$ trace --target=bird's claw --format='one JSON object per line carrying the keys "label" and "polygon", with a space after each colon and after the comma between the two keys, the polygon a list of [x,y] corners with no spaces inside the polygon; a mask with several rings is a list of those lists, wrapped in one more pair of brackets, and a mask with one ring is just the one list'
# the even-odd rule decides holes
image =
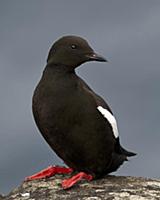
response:
{"label": "bird's claw", "polygon": [[75,185],[77,182],[83,179],[85,179],[89,181],[91,181],[93,178],[93,176],[89,174],[83,173],[85,172],[81,172],[77,174],[76,175],[71,177],[71,178],[63,180],[62,183],[63,190],[64,189],[68,189]]}
{"label": "bird's claw", "polygon": [[25,178],[25,181],[40,179],[44,178],[48,178],[55,175],[56,174],[68,174],[74,171],[72,170],[74,169],[70,168],[57,166],[49,166],[49,167],[35,174]]}

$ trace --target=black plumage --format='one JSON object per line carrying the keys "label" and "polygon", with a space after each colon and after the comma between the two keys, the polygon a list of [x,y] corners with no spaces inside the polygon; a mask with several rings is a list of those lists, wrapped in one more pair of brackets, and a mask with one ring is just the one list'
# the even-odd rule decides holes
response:
{"label": "black plumage", "polygon": [[122,148],[119,142],[119,137],[115,137],[112,125],[108,119],[102,115],[97,108],[100,106],[109,111],[111,115],[113,114],[107,103],[88,86],[75,72],[75,68],[88,61],[98,61],[105,62],[106,60],[102,57],[96,54],[85,40],[76,36],[65,36],[54,43],[49,53],[46,66],[41,79],[34,92],[33,99],[33,114],[37,125],[41,133],[50,146],[66,164],[75,170],[79,171],[83,171],[91,174],[95,177],[99,177],[116,170],[127,158],[136,154],[129,152]]}

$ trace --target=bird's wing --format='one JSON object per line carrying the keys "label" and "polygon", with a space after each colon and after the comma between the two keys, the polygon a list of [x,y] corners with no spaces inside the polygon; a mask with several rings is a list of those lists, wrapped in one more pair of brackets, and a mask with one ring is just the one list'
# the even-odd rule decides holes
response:
{"label": "bird's wing", "polygon": [[113,114],[110,107],[108,105],[103,99],[103,98],[98,95],[87,85],[83,79],[79,78],[79,82],[81,86],[82,87],[89,93],[92,95],[96,102],[97,107],[100,106],[101,106],[106,109],[112,114]]}
{"label": "bird's wing", "polygon": [[117,125],[117,123],[115,117],[114,117],[112,112],[110,108],[106,102],[89,87],[81,78],[79,78],[79,82],[81,86],[88,93],[93,97],[96,103],[97,109],[102,115],[110,124],[112,128],[112,130],[116,140],[115,151],[116,153],[120,154],[124,154],[126,156],[135,156],[136,154],[132,152],[128,151],[125,149],[120,145],[119,136]]}
{"label": "bird's wing", "polygon": [[97,112],[98,110],[103,116],[110,124],[112,128],[114,136],[116,137],[114,138],[118,138],[119,134],[118,131],[117,123],[115,118],[110,108],[106,102],[89,87],[81,78],[79,78],[79,82],[81,86],[88,93],[93,97],[96,103],[97,108]]}

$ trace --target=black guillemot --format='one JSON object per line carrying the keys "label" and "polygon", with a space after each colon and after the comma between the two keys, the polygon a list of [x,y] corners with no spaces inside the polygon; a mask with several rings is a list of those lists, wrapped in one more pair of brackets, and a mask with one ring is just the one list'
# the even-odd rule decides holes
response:
{"label": "black guillemot", "polygon": [[122,163],[127,160],[127,157],[136,155],[137,154],[125,150],[120,144],[116,119],[107,103],[98,95],[75,73],[75,69],[82,64],[89,61],[96,61],[105,62],[108,60],[94,52],[87,42],[87,41],[80,37],[76,36],[64,36],[54,43],[49,52],[46,65],[41,79],[34,92],[33,99],[33,113],[35,121],[40,131],[44,138],[50,146],[69,168],[65,167],[52,166],[34,175],[27,178],[26,180],[30,180],[52,176],[56,173],[70,173],[74,171],[80,172],[78,174],[69,179],[64,180],[62,184],[63,188],[69,188],[79,180],[83,178],[89,180],[102,177],[107,174],[117,170]]}

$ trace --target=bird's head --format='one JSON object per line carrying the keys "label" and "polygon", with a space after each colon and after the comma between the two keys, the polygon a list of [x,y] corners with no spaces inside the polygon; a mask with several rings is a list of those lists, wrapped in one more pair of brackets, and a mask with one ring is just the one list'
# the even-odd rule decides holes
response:
{"label": "bird's head", "polygon": [[54,43],[49,52],[47,60],[47,63],[59,64],[60,65],[65,65],[73,69],[77,67],[81,64],[88,61],[93,61],[106,62],[107,60],[93,51],[93,50],[89,45],[87,41],[80,37],[76,36],[64,36]]}

